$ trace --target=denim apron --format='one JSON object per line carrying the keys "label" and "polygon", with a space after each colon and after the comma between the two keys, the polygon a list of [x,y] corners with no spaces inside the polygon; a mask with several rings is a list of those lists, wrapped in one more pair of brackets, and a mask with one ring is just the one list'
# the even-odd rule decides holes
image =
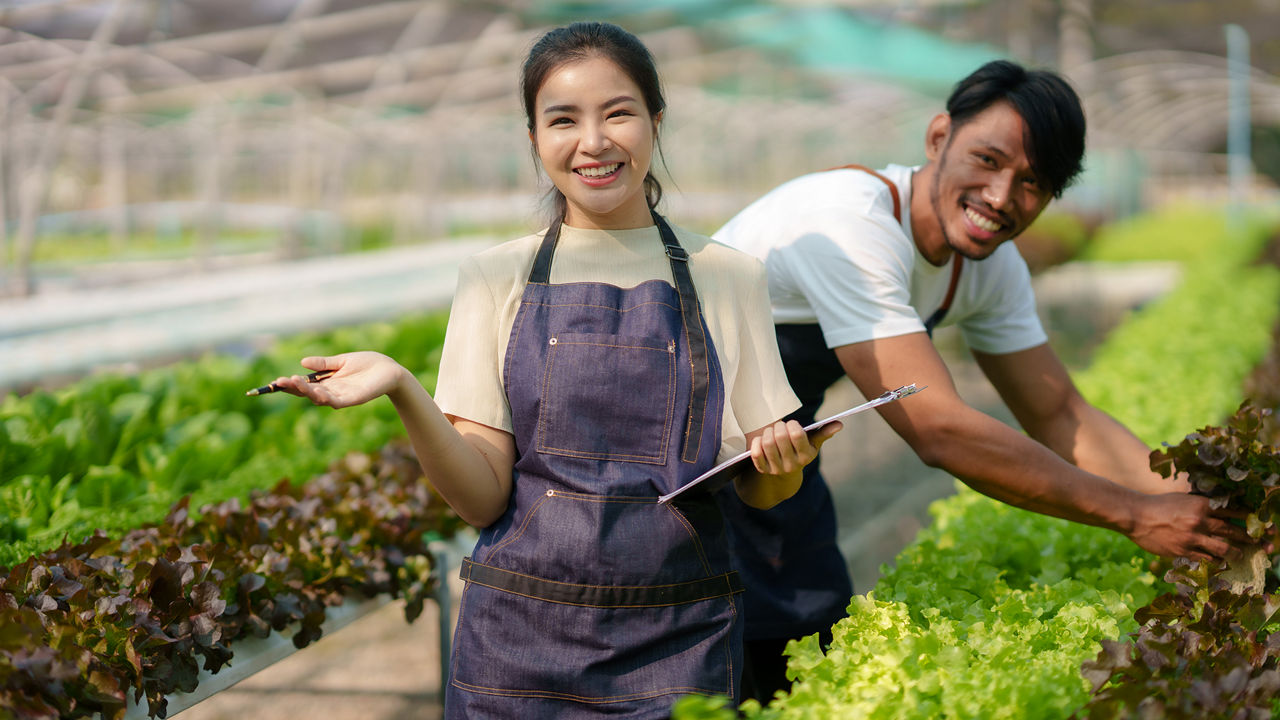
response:
{"label": "denim apron", "polygon": [[512,496],[504,516],[482,531],[472,556],[463,560],[464,587],[444,708],[447,718],[666,718],[679,694],[737,695],[741,661],[740,580],[731,569],[724,523],[714,499],[704,496],[674,505],[658,505],[656,500],[714,465],[719,447],[724,396],[721,372],[688,270],[688,257],[663,219],[654,213],[676,284],[654,279],[629,289],[593,282],[550,285],[550,270],[560,222],[549,228],[537,252],[510,336],[502,378],[511,408],[516,449]]}

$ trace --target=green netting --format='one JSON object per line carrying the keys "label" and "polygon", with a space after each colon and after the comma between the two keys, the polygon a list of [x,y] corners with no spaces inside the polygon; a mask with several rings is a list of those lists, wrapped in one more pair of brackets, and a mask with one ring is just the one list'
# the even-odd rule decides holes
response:
{"label": "green netting", "polygon": [[722,29],[734,31],[742,43],[784,52],[800,64],[818,70],[871,75],[924,89],[946,90],[963,76],[983,63],[1001,56],[997,50],[988,47],[956,43],[911,26],[884,23],[864,15],[837,8],[810,7],[787,9],[748,5],[725,19]]}
{"label": "green netting", "polygon": [[927,92],[945,93],[958,79],[985,62],[1003,55],[994,47],[950,41],[930,32],[905,25],[883,22],[870,15],[847,9],[814,6],[781,7],[766,3],[713,0],[651,0],[641,3],[625,0],[599,2],[556,2],[539,7],[537,15],[545,22],[556,23],[585,19],[611,20],[638,31],[680,23],[713,34],[730,46],[751,46],[789,58],[797,65],[817,71],[872,76]]}

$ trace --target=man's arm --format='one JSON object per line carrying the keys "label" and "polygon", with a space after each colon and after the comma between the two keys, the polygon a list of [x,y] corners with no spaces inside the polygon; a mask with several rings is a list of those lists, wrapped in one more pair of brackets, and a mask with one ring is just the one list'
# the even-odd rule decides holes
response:
{"label": "man's arm", "polygon": [[1044,445],[966,404],[958,395],[944,363],[924,332],[840,346],[834,350],[848,376],[866,397],[874,397],[889,389],[912,383],[928,386],[928,390],[901,402],[884,405],[877,410],[927,465],[943,468],[979,492],[1021,508],[1121,532],[1144,549],[1164,556],[1223,556],[1234,552],[1228,541],[1248,542],[1247,533],[1229,523],[1227,517],[1211,511],[1206,498],[1180,493],[1145,495],[1070,464]]}
{"label": "man's arm", "polygon": [[979,366],[1027,433],[1069,462],[1083,469],[1138,491],[1150,494],[1187,491],[1189,487],[1185,480],[1164,478],[1149,468],[1150,448],[1120,422],[1088,402],[1078,391],[1057,355],[1046,343],[1023,351],[1005,354],[972,353]]}

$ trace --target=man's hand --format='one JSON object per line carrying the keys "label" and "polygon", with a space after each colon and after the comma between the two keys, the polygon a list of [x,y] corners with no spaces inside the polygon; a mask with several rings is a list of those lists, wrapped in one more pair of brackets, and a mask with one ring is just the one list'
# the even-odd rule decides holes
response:
{"label": "man's hand", "polygon": [[1143,496],[1135,509],[1133,528],[1126,535],[1145,550],[1166,557],[1184,556],[1197,560],[1216,558],[1234,559],[1241,554],[1240,547],[1258,543],[1245,530],[1230,521],[1245,516],[1238,511],[1212,510],[1206,497],[1180,493]]}

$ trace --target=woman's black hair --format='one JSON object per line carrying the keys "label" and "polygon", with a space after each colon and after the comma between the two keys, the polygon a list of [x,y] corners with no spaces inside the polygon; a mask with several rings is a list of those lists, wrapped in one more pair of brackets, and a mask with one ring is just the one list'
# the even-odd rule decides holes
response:
{"label": "woman's black hair", "polygon": [[1011,61],[997,60],[986,63],[956,85],[946,105],[953,131],[995,103],[1002,101],[1010,103],[1023,119],[1026,128],[1024,142],[1032,169],[1057,199],[1082,170],[1086,128],[1084,113],[1078,96],[1067,81],[1055,73],[1043,70],[1029,70]]}
{"label": "woman's black hair", "polygon": [[[598,56],[610,60],[637,85],[651,119],[663,111],[666,105],[654,59],[642,42],[631,33],[613,24],[598,22],[576,22],[569,25],[551,30],[539,38],[531,48],[523,66],[521,81],[522,98],[529,131],[534,132],[536,111],[535,104],[537,92],[550,74],[563,64]],[[654,209],[662,197],[662,187],[651,171],[644,178],[643,185],[649,208]],[[563,194],[553,186],[551,192],[555,216],[563,218],[568,205]]]}

